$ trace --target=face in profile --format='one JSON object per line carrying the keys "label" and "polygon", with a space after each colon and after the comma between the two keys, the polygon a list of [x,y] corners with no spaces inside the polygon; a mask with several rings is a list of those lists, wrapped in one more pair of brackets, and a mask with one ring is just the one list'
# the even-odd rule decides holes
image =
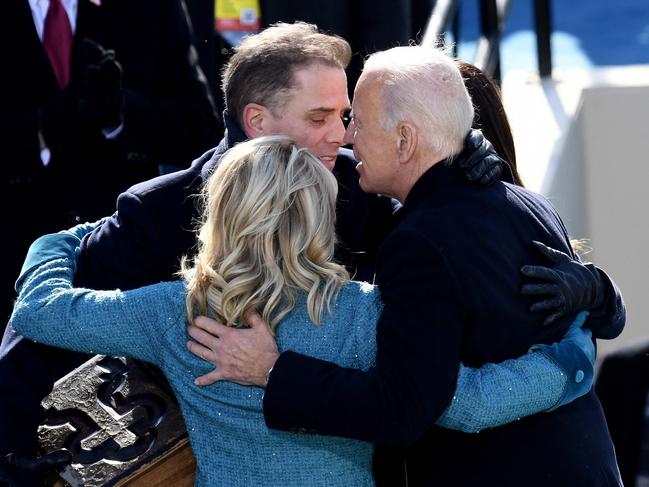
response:
{"label": "face in profile", "polygon": [[392,188],[398,168],[398,142],[396,130],[389,130],[383,127],[380,122],[383,117],[383,100],[380,82],[371,76],[361,76],[356,86],[352,108],[352,118],[345,135],[344,144],[353,144],[355,157],[359,161],[356,167],[360,177],[360,185],[364,192],[378,193],[393,196]]}
{"label": "face in profile", "polygon": [[343,143],[345,129],[343,118],[349,109],[349,99],[347,93],[347,80],[343,68],[327,66],[322,64],[314,64],[305,68],[297,70],[294,75],[295,86],[288,101],[284,106],[280,117],[271,116],[267,134],[286,135],[295,141],[298,146],[308,148],[329,170],[333,169],[340,148]]}

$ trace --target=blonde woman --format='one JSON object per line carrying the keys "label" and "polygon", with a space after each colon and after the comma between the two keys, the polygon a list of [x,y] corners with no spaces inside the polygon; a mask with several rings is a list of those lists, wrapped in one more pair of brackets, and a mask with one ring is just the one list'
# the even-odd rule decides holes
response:
{"label": "blonde woman", "polygon": [[[378,290],[370,284],[352,281],[344,267],[332,261],[335,243],[334,227],[337,184],[331,173],[308,150],[300,149],[285,137],[273,136],[244,142],[227,152],[206,187],[204,216],[198,237],[197,257],[183,262],[182,280],[162,283],[130,291],[95,291],[71,286],[79,236],[67,231],[42,237],[33,244],[17,284],[20,294],[11,320],[15,329],[29,338],[70,349],[136,357],[158,365],[170,381],[184,414],[197,463],[197,486],[276,485],[372,485],[371,465],[373,445],[350,439],[267,430],[262,411],[263,389],[221,382],[205,387],[196,386],[192,379],[207,372],[212,366],[187,351],[186,323],[199,314],[209,315],[234,327],[243,323],[247,310],[257,309],[274,331],[280,350],[290,349],[353,368],[368,369],[375,360],[375,325],[381,309]],[[438,423],[454,429],[474,431],[558,406],[566,401],[568,382],[560,367],[543,353],[531,353],[521,358],[477,370],[461,367],[456,399]],[[554,347],[568,347],[572,352],[589,356],[592,373],[592,346],[588,333],[575,326],[569,333],[572,338]],[[578,395],[590,388],[587,379]]]}

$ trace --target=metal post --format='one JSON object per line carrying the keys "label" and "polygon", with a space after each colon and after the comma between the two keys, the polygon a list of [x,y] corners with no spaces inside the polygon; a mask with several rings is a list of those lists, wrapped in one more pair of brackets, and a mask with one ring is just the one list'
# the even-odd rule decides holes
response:
{"label": "metal post", "polygon": [[490,50],[493,57],[491,61],[492,65],[490,67],[493,71],[488,73],[495,79],[500,80],[501,76],[500,69],[500,35],[498,7],[495,0],[480,0],[481,28],[482,37],[488,41]]}
{"label": "metal post", "polygon": [[454,41],[453,50],[453,56],[457,58],[458,56],[458,47],[460,42],[461,28],[460,30],[461,10],[461,5],[458,6],[453,17],[452,24],[452,32]]}
{"label": "metal post", "polygon": [[539,73],[540,77],[551,77],[552,73],[551,48],[550,36],[551,30],[551,11],[550,0],[534,0],[535,20],[535,26],[537,41],[537,50]]}
{"label": "metal post", "polygon": [[438,36],[443,33],[456,11],[458,4],[458,0],[436,0],[431,16],[429,20],[422,40],[420,45],[427,46],[434,46],[438,45]]}

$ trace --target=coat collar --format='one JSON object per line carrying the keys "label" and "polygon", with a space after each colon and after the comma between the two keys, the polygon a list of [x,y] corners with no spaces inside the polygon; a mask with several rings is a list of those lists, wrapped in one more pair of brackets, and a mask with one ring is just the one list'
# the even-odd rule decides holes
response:
{"label": "coat collar", "polygon": [[226,150],[241,142],[247,141],[247,137],[236,121],[230,117],[227,111],[223,111],[223,117],[225,129],[224,140],[226,145],[225,146]]}
{"label": "coat collar", "polygon": [[[477,182],[469,182],[466,177],[465,170],[460,167],[459,162],[467,158],[471,154],[464,150],[459,154],[440,161],[427,170],[416,182],[409,193],[405,202],[399,212],[401,219],[434,194],[443,191],[448,194],[456,188],[465,187],[469,185],[475,186],[476,189],[483,187]],[[507,180],[511,175],[511,171],[505,163],[504,173],[502,179]]]}
{"label": "coat collar", "polygon": [[450,187],[456,185],[462,180],[462,176],[456,165],[452,164],[448,158],[435,164],[425,172],[421,176],[415,183],[409,193],[399,212],[401,218],[408,214],[434,193],[442,189],[446,190]]}
{"label": "coat collar", "polygon": [[215,168],[223,154],[229,149],[233,147],[238,143],[246,141],[247,137],[235,120],[230,117],[226,110],[223,113],[223,117],[225,129],[224,136],[215,150],[212,157],[201,169],[201,174],[204,180],[208,179],[209,175]]}

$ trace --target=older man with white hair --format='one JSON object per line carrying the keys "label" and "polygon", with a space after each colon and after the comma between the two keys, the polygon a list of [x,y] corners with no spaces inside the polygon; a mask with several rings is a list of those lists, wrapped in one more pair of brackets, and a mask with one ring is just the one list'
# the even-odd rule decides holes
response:
{"label": "older man with white hair", "polygon": [[401,47],[378,53],[368,59],[355,91],[352,123],[346,134],[346,142],[353,143],[356,158],[361,162],[357,165],[362,189],[367,192],[389,195],[403,203],[412,187],[429,168],[440,162],[450,162],[450,157],[462,151],[464,137],[471,127],[474,114],[472,104],[458,71],[447,56],[440,52],[417,47]]}
{"label": "older man with white hair", "polygon": [[[257,345],[256,374],[246,378],[243,372],[222,373],[220,377],[265,386],[264,413],[268,427],[349,437],[377,443],[374,466],[377,485],[604,486],[621,484],[613,448],[599,401],[592,392],[565,406],[476,434],[465,434],[433,425],[453,399],[460,362],[476,367],[520,356],[533,344],[558,342],[576,315],[566,315],[551,327],[544,327],[540,316],[529,312],[530,302],[520,297],[522,265],[541,264],[542,255],[537,249],[552,247],[575,259],[564,225],[554,208],[541,196],[502,181],[486,187],[469,183],[452,159],[460,154],[473,118],[473,107],[456,64],[441,51],[412,45],[377,53],[369,57],[355,91],[352,120],[344,142],[353,143],[362,190],[391,196],[403,203],[397,227],[385,240],[378,254],[377,277],[384,308],[377,326],[377,366],[363,373],[284,350],[278,358],[276,349]],[[247,349],[229,339],[234,335],[243,336],[247,332],[225,330],[218,341],[224,354],[247,355]],[[256,380],[267,367],[271,368],[263,381]]]}
{"label": "older man with white hair", "polygon": [[[477,366],[517,356],[535,342],[554,342],[570,323],[572,315],[552,329],[544,328],[519,297],[520,280],[515,271],[527,262],[540,262],[530,241],[539,241],[572,255],[569,239],[559,215],[543,197],[506,182],[479,188],[468,183],[449,161],[462,150],[462,141],[471,126],[474,110],[458,69],[444,53],[420,47],[399,47],[370,56],[355,90],[352,121],[345,140],[353,143],[362,190],[389,195],[404,203],[397,229],[388,237],[380,251],[377,277],[385,307],[377,332],[381,343],[374,377],[345,378],[345,387],[330,377],[290,384],[308,398],[297,405],[306,412],[303,426],[324,433],[342,434],[340,430],[326,429],[341,411],[330,406],[344,402],[349,425],[344,433],[354,435],[353,430],[378,443],[391,443],[409,448],[384,455],[375,464],[380,470],[396,461],[404,467],[412,485],[621,485],[615,455],[599,401],[593,393],[553,412],[530,417],[474,436],[430,426],[451,400],[459,361]],[[266,407],[269,426],[295,425],[294,410],[285,410],[281,387],[266,390]],[[390,416],[390,411],[408,411],[401,417]],[[406,402],[406,409],[394,406]]]}

